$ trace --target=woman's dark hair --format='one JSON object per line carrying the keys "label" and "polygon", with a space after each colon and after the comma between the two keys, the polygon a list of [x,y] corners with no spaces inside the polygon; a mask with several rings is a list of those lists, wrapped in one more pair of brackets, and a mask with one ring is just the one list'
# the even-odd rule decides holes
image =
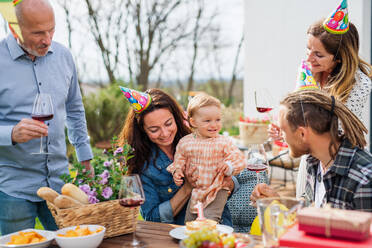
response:
{"label": "woman's dark hair", "polygon": [[150,89],[145,92],[151,95],[152,100],[150,105],[141,113],[135,113],[132,108],[128,114],[121,132],[119,136],[118,144],[121,146],[126,142],[130,144],[134,150],[134,156],[132,159],[128,160],[129,172],[141,174],[143,172],[145,163],[149,163],[151,158],[155,160],[158,155],[158,151],[155,158],[152,157],[152,148],[154,145],[152,141],[148,137],[144,129],[144,119],[145,115],[159,109],[168,109],[172,114],[175,120],[177,127],[177,131],[172,146],[174,154],[176,149],[176,147],[180,139],[191,132],[189,128],[186,124],[187,120],[182,109],[173,97],[159,89]]}

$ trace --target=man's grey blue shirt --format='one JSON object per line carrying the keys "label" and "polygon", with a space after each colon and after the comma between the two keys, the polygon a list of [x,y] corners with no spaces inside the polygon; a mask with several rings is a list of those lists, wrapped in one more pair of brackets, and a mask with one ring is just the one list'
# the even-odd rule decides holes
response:
{"label": "man's grey blue shirt", "polygon": [[[87,133],[85,114],[77,78],[76,70],[71,53],[59,43],[53,42],[47,54],[32,61],[19,46],[13,36],[9,36],[0,42],[0,190],[8,195],[33,201],[42,201],[35,193],[41,186],[48,186],[59,192],[64,182],[59,178],[61,174],[68,173],[68,162],[66,156],[65,127],[67,124],[69,141],[75,146],[77,156],[79,161],[92,159],[92,154]],[[38,92],[51,94],[54,111],[53,119],[45,122],[48,126],[48,138],[43,137],[43,146],[47,146],[51,155],[31,155],[32,152],[38,152],[40,148],[40,139],[33,139],[24,143],[12,144],[11,133],[14,126],[23,118],[30,118],[35,97]]]}

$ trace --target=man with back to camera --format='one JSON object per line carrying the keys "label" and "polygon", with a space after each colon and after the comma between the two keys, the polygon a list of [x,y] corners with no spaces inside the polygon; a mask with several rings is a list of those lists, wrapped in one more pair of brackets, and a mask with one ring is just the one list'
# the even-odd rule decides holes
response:
{"label": "man with back to camera", "polygon": [[[75,147],[78,159],[89,170],[94,173],[89,161],[93,157],[87,132],[84,108],[78,83],[75,65],[71,54],[63,45],[52,41],[55,29],[55,18],[53,9],[48,0],[24,0],[15,6],[16,14],[23,38],[22,42],[14,31],[0,42],[0,230],[3,235],[27,228],[33,228],[35,223],[35,216],[39,218],[45,229],[56,230],[57,226],[44,201],[35,194],[40,187],[47,186],[59,192],[64,183],[59,177],[63,174],[68,173],[68,161],[66,155],[65,130],[65,122],[67,127],[70,141]],[[54,112],[54,118],[44,123],[31,119],[31,115],[34,99],[38,93],[46,93],[51,95]],[[35,154],[40,148],[40,139],[43,135],[43,146],[50,154]]]}

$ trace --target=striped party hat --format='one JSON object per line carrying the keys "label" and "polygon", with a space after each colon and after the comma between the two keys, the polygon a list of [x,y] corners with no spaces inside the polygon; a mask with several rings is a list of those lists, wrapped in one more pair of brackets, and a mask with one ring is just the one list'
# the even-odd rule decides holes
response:
{"label": "striped party hat", "polygon": [[336,10],[333,12],[331,14],[325,21],[323,24],[324,29],[333,34],[342,34],[347,32],[349,28],[349,20],[347,4],[347,0],[342,0],[342,1]]}
{"label": "striped party hat", "polygon": [[296,90],[316,89],[319,89],[319,87],[316,82],[305,60],[302,60],[302,62],[299,68],[298,73],[297,81],[296,86]]}
{"label": "striped party hat", "polygon": [[149,94],[131,89],[125,87],[119,86],[121,90],[132,106],[134,110],[135,113],[140,113],[143,111],[150,105],[151,101],[151,97]]}

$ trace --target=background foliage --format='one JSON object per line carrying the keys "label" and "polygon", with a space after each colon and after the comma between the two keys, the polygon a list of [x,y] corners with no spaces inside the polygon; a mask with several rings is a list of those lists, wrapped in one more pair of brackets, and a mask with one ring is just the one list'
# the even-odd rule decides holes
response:
{"label": "background foliage", "polygon": [[130,106],[127,101],[124,97],[120,89],[117,84],[112,84],[104,88],[103,88],[96,93],[94,93],[84,96],[83,100],[85,108],[88,130],[91,140],[92,145],[96,144],[99,141],[109,141],[113,137],[119,134],[124,122]]}

